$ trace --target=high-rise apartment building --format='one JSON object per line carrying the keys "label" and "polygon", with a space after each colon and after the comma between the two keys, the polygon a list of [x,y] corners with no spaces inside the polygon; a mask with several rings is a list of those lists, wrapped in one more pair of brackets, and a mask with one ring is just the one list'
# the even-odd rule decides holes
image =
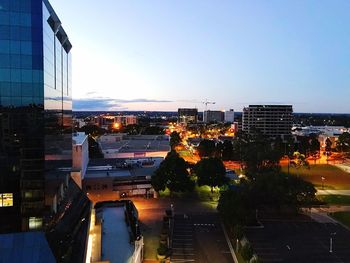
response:
{"label": "high-rise apartment building", "polygon": [[292,105],[248,105],[250,106],[243,109],[242,124],[242,130],[249,133],[256,131],[259,131],[265,135],[273,137],[277,136],[286,135],[290,135],[292,126],[293,114],[293,110]]}
{"label": "high-rise apartment building", "polygon": [[225,120],[223,120],[227,123],[233,123],[234,121],[234,111],[235,110],[231,109],[227,111],[225,111],[225,118],[224,116]]}
{"label": "high-rise apartment building", "polygon": [[178,122],[183,124],[187,124],[196,123],[198,122],[198,109],[194,108],[179,108],[178,111]]}
{"label": "high-rise apartment building", "polygon": [[72,137],[72,120],[71,50],[72,46],[55,12],[47,0],[0,0],[0,171],[0,232],[25,231],[44,226],[45,202],[45,177],[48,172],[47,161],[58,159],[71,161]]}
{"label": "high-rise apartment building", "polygon": [[216,122],[223,122],[224,120],[224,113],[223,111],[219,111],[205,110],[203,114],[203,120],[205,123]]}

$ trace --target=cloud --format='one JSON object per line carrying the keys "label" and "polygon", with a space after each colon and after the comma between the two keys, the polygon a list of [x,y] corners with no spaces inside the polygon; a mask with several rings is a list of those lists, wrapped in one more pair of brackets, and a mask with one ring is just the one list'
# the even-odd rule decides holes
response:
{"label": "cloud", "polygon": [[83,98],[73,99],[73,109],[76,110],[87,110],[85,111],[94,110],[98,111],[119,110],[126,110],[129,108],[122,104],[141,103],[167,103],[172,102],[174,101],[167,100],[145,99],[134,99],[130,100],[120,99],[107,98],[98,97],[94,98]]}

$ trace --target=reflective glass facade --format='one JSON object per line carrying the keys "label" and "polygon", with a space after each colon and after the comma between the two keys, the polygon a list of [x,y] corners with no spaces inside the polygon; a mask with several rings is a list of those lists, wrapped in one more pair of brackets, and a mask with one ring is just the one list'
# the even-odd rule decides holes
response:
{"label": "reflective glass facade", "polygon": [[45,175],[50,172],[45,165],[45,160],[71,159],[71,139],[72,127],[71,112],[72,108],[71,91],[71,45],[59,19],[50,5],[46,0],[0,0],[0,172],[0,193],[13,193],[13,206],[0,207],[0,232],[9,232],[21,230],[29,230],[29,219],[34,218],[38,223],[45,213]]}

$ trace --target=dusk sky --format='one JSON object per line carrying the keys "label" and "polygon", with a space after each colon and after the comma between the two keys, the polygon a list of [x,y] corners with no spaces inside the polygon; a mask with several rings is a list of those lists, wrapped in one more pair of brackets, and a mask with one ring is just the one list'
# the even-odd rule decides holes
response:
{"label": "dusk sky", "polygon": [[350,113],[350,1],[346,0],[313,1],[297,0],[286,1],[276,0],[257,1],[193,0],[105,0],[101,1],[83,0],[50,0],[73,44],[73,97],[75,110],[153,110],[176,111],[178,107],[196,107],[200,110],[204,109],[203,101],[208,100],[217,102],[209,108],[220,110],[232,108],[238,111],[250,104],[293,104],[295,112],[321,112]]}

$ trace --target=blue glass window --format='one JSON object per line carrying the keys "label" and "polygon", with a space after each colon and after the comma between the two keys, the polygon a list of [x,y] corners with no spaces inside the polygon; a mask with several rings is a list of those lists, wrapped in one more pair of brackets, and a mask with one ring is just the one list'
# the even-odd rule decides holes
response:
{"label": "blue glass window", "polygon": [[32,93],[32,84],[30,83],[22,83],[22,96],[30,96],[34,95]]}
{"label": "blue glass window", "polygon": [[14,68],[20,68],[21,66],[21,59],[20,55],[12,54],[10,56],[11,67]]}
{"label": "blue glass window", "polygon": [[21,52],[21,45],[20,41],[10,41],[10,53],[13,54],[20,54]]}
{"label": "blue glass window", "polygon": [[22,1],[18,0],[11,0],[10,3],[10,9],[13,11],[18,11],[18,13],[21,9],[19,8],[21,7],[20,2]]}
{"label": "blue glass window", "polygon": [[32,37],[31,27],[30,29],[30,27],[21,27],[20,30],[21,40],[30,41]]}
{"label": "blue glass window", "polygon": [[32,70],[33,78],[33,82],[38,83],[42,82],[43,78],[43,74],[41,70]]}
{"label": "blue glass window", "polygon": [[0,54],[0,67],[3,68],[9,68],[10,66],[10,55],[6,54]]}
{"label": "blue glass window", "polygon": [[7,106],[11,106],[11,98],[9,97],[4,97],[6,96],[2,97],[1,98],[1,105],[5,107]]}
{"label": "blue glass window", "polygon": [[10,69],[1,69],[0,67],[0,81],[9,81],[7,82],[11,81],[11,76]]}
{"label": "blue glass window", "polygon": [[13,82],[11,84],[11,88],[12,96],[21,96],[21,83],[17,83]]}
{"label": "blue glass window", "polygon": [[30,55],[32,54],[32,46],[31,42],[27,41],[22,41],[21,44],[21,54]]}
{"label": "blue glass window", "polygon": [[21,70],[19,69],[11,69],[11,81],[14,82],[21,82]]}
{"label": "blue glass window", "polygon": [[[20,25],[26,27],[30,27],[31,25],[31,14],[29,13],[23,13],[22,12],[21,17]],[[21,2],[25,2],[27,1],[23,1]]]}
{"label": "blue glass window", "polygon": [[32,70],[25,70],[25,69],[21,71],[21,74],[22,82],[30,82],[30,84],[33,80],[32,74]]}
{"label": "blue glass window", "polygon": [[8,11],[10,7],[10,0],[0,0],[0,4],[3,10]]}
{"label": "blue glass window", "polygon": [[8,25],[10,24],[9,13],[5,12],[0,12],[0,25]]}
{"label": "blue glass window", "polygon": [[31,12],[31,2],[33,1],[21,1],[21,12],[25,12],[27,13]]}
{"label": "blue glass window", "polygon": [[10,29],[10,35],[12,40],[21,40],[21,28],[17,26],[12,26]]}
{"label": "blue glass window", "polygon": [[0,49],[2,53],[9,53],[10,51],[10,41],[8,40],[0,40]]}
{"label": "blue glass window", "polygon": [[10,15],[10,24],[13,26],[21,26],[21,14],[16,12],[11,12]]}
{"label": "blue glass window", "polygon": [[10,27],[5,25],[0,25],[0,39],[2,40],[6,40],[10,39]]}
{"label": "blue glass window", "polygon": [[32,56],[26,55],[21,55],[21,67],[25,69],[30,69],[32,66]]}
{"label": "blue glass window", "polygon": [[0,82],[0,90],[1,96],[11,96],[11,83],[9,82]]}

